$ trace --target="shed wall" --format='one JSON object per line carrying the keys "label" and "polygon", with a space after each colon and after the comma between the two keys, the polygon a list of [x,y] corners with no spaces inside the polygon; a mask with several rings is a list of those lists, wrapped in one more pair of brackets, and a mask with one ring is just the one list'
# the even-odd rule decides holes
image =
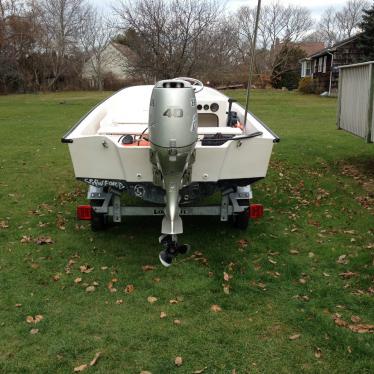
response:
{"label": "shed wall", "polygon": [[[370,114],[373,114],[373,92],[374,88],[373,73],[373,64],[363,64],[355,66],[348,67],[340,69],[339,108],[338,127],[343,129],[369,141],[374,141],[374,117]],[[371,136],[368,137],[370,128]]]}

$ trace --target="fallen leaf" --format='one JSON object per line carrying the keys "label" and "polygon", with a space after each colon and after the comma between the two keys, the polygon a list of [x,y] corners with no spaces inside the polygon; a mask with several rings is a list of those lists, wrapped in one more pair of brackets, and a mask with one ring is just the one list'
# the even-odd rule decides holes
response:
{"label": "fallen leaf", "polygon": [[37,334],[39,331],[39,329],[34,329],[36,328],[30,330],[30,334],[33,335]]}
{"label": "fallen leaf", "polygon": [[66,222],[65,218],[61,215],[59,215],[61,214],[57,215],[56,225],[58,229],[63,230],[67,229],[66,228],[65,226]]}
{"label": "fallen leaf", "polygon": [[94,292],[96,290],[95,286],[89,286],[86,288],[86,292]]}
{"label": "fallen leaf", "polygon": [[128,285],[124,288],[124,292],[128,294],[132,293],[133,292],[135,288],[134,285],[130,284]]}
{"label": "fallen leaf", "polygon": [[299,251],[297,250],[292,249],[288,252],[293,255],[298,255],[299,253]]}
{"label": "fallen leaf", "polygon": [[161,311],[160,314],[160,319],[163,319],[167,317],[167,314],[165,312]]}
{"label": "fallen leaf", "polygon": [[141,373],[139,374],[153,374],[151,372],[147,371],[141,371]]}
{"label": "fallen leaf", "polygon": [[101,355],[101,352],[97,352],[94,357],[90,362],[89,364],[91,367],[95,365],[96,364],[98,360]]}
{"label": "fallen leaf", "polygon": [[318,347],[316,347],[314,355],[315,355],[315,357],[319,359],[320,357],[321,359],[322,354],[322,350]]}
{"label": "fallen leaf", "polygon": [[296,340],[300,338],[301,334],[296,334],[289,336],[289,340]]}
{"label": "fallen leaf", "polygon": [[226,282],[227,282],[233,277],[226,272],[222,273],[225,275],[223,277]]}
{"label": "fallen leaf", "polygon": [[24,244],[25,243],[30,243],[32,240],[33,239],[29,236],[22,236],[22,237],[20,241],[20,242]]}
{"label": "fallen leaf", "polygon": [[158,299],[156,297],[150,296],[147,298],[147,300],[150,304],[154,304]]}
{"label": "fallen leaf", "polygon": [[330,277],[330,275],[328,273],[324,272],[323,271],[323,275],[326,277]]}
{"label": "fallen leaf", "polygon": [[181,324],[181,320],[177,319],[176,319],[172,322],[176,325],[180,325]]}
{"label": "fallen leaf", "polygon": [[153,279],[155,283],[159,283],[161,279],[158,277],[157,277]]}
{"label": "fallen leaf", "polygon": [[35,317],[31,316],[27,316],[26,318],[26,322],[32,324],[30,323],[36,324],[40,322],[40,321],[44,319],[45,318],[41,315],[36,315]]}
{"label": "fallen leaf", "polygon": [[308,281],[304,278],[300,278],[299,281],[299,283],[304,284],[308,283],[306,282]]}
{"label": "fallen leaf", "polygon": [[277,265],[277,262],[270,258],[268,258],[268,260],[270,263],[275,265],[276,263]]}
{"label": "fallen leaf", "polygon": [[19,308],[23,305],[18,303],[16,304],[15,305],[16,308]]}
{"label": "fallen leaf", "polygon": [[4,221],[0,221],[0,229],[4,229],[9,228],[8,222]]}
{"label": "fallen leaf", "polygon": [[352,349],[349,345],[347,348],[348,353],[352,354],[350,353],[352,353]]}
{"label": "fallen leaf", "polygon": [[338,313],[337,313],[333,315],[333,319],[336,325],[340,327],[344,327],[348,326],[348,322],[344,321]]}
{"label": "fallen leaf", "polygon": [[217,313],[222,311],[222,309],[219,305],[215,304],[213,304],[210,309],[211,311]]}
{"label": "fallen leaf", "polygon": [[36,238],[35,237],[34,242],[39,245],[49,244],[53,244],[54,242],[51,237],[47,236],[41,236]]}
{"label": "fallen leaf", "polygon": [[349,279],[358,275],[360,274],[354,272],[348,271],[347,272],[343,272],[338,275],[345,279]]}
{"label": "fallen leaf", "polygon": [[348,264],[349,260],[348,261],[347,255],[344,254],[344,255],[339,256],[339,257],[336,262],[339,264]]}
{"label": "fallen leaf", "polygon": [[144,265],[143,267],[142,265],[142,270],[145,272],[151,271],[157,268],[155,267],[157,266],[151,265]]}
{"label": "fallen leaf", "polygon": [[361,333],[374,333],[374,325],[370,324],[355,324],[353,325],[352,324],[348,325],[348,327],[352,332]]}
{"label": "fallen leaf", "polygon": [[61,276],[60,274],[56,274],[51,278],[55,281],[59,281]]}
{"label": "fallen leaf", "polygon": [[175,364],[178,368],[179,367],[181,366],[183,362],[182,357],[178,356],[175,358]]}
{"label": "fallen leaf", "polygon": [[353,323],[357,323],[361,321],[361,318],[358,316],[353,315],[351,316],[351,320]]}
{"label": "fallen leaf", "polygon": [[239,246],[239,248],[243,249],[247,247],[248,243],[248,240],[244,239],[242,239],[237,242]]}
{"label": "fallen leaf", "polygon": [[229,293],[230,295],[230,286],[226,284],[224,284],[223,287],[223,292],[228,295]]}
{"label": "fallen leaf", "polygon": [[81,281],[82,283],[82,278],[81,277],[77,277],[74,281],[74,283],[79,284]]}
{"label": "fallen leaf", "polygon": [[81,372],[87,369],[88,367],[88,365],[87,364],[83,364],[83,365],[78,366],[74,368],[74,372]]}
{"label": "fallen leaf", "polygon": [[172,305],[180,303],[177,301],[179,300],[174,299],[170,299],[172,300],[169,300],[169,304],[173,304]]}
{"label": "fallen leaf", "polygon": [[308,255],[309,258],[312,258],[316,255],[312,252],[309,252]]}
{"label": "fallen leaf", "polygon": [[194,371],[193,374],[201,374],[209,367],[205,367],[201,369],[199,369]]}
{"label": "fallen leaf", "polygon": [[113,283],[112,281],[108,283],[107,287],[110,292],[113,293],[117,292],[117,289],[113,287]]}
{"label": "fallen leaf", "polygon": [[123,304],[123,300],[122,299],[118,299],[117,301],[116,299],[116,304],[119,305]]}
{"label": "fallen leaf", "polygon": [[89,265],[83,265],[81,266],[80,267],[80,272],[85,273],[89,273],[93,271],[95,269]]}
{"label": "fallen leaf", "polygon": [[106,266],[102,266],[101,269],[102,270],[104,271],[108,269],[108,267]]}

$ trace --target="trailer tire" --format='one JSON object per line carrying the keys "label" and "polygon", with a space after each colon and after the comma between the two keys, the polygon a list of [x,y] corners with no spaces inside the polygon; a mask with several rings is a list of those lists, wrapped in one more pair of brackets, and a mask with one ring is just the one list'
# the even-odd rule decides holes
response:
{"label": "trailer tire", "polygon": [[[97,213],[93,210],[92,209],[91,228],[92,232],[96,232],[104,230],[107,228],[107,216],[103,213]],[[93,206],[101,206],[102,204],[102,200],[91,200],[90,205]]]}
{"label": "trailer tire", "polygon": [[244,211],[233,216],[233,220],[234,226],[235,227],[241,230],[245,230],[248,228],[249,222],[248,210],[246,208]]}

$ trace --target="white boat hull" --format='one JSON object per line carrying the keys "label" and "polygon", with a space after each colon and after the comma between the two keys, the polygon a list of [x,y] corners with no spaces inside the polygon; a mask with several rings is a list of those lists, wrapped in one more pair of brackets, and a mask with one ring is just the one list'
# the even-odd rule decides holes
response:
{"label": "white boat hull", "polygon": [[[149,158],[150,146],[146,145],[127,147],[120,143],[119,139],[126,133],[134,134],[143,132],[147,127],[148,109],[152,86],[138,86],[124,89],[111,97],[91,111],[84,119],[63,138],[63,142],[68,143],[76,178],[87,180],[102,180],[125,181],[131,183],[153,182],[152,165]],[[215,115],[219,117],[219,126],[211,127],[206,127],[199,125],[199,140],[196,145],[196,158],[192,168],[192,175],[191,182],[216,182],[224,180],[249,179],[260,179],[266,176],[273,145],[279,139],[268,128],[249,112],[243,135],[259,131],[263,135],[238,141],[230,140],[221,145],[202,145],[201,138],[206,134],[211,134],[217,132],[237,134],[239,129],[228,129],[225,123],[228,97],[210,88],[205,87],[201,92],[196,95],[197,101],[202,106],[216,102],[220,103],[220,111]],[[244,116],[244,109],[233,102],[232,107],[238,114],[239,119],[243,122]],[[121,118],[121,112],[132,111],[130,118]]]}

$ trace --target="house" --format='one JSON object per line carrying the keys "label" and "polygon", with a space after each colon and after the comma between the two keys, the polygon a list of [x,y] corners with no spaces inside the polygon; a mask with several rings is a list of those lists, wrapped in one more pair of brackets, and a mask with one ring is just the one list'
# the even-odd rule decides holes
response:
{"label": "house", "polygon": [[333,47],[324,48],[314,53],[309,55],[300,61],[301,65],[301,77],[310,77],[316,80],[316,87],[319,92],[327,92],[331,95],[336,95],[338,87],[339,71],[338,67],[344,65],[353,64],[362,61],[362,54],[359,47],[359,34],[358,34],[347,39],[341,41],[332,46]]}
{"label": "house", "polygon": [[305,52],[305,55],[308,56],[317,52],[324,48],[324,43],[322,42],[289,42],[291,41],[282,42],[277,38],[274,45],[273,44],[271,53],[275,56],[279,54],[285,46],[286,47],[298,48]]}
{"label": "house", "polygon": [[113,88],[112,86],[124,86],[125,81],[129,79],[129,59],[134,57],[134,53],[126,46],[118,43],[112,42],[107,45],[107,46],[100,54],[100,56],[93,54],[85,63],[82,69],[82,78],[87,81],[91,88],[103,88],[103,86],[110,86],[105,88]]}

